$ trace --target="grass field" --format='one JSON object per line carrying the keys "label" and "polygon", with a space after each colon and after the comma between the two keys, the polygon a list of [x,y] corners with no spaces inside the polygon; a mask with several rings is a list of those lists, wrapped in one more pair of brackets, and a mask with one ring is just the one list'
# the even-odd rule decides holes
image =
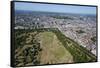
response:
{"label": "grass field", "polygon": [[77,62],[75,63],[84,62],[92,62],[97,60],[95,55],[94,55],[89,51],[87,50],[83,47],[78,44],[78,43],[62,34],[58,29],[54,29],[48,28],[49,29],[44,29],[22,30],[15,30],[15,57],[16,61],[15,65],[18,66],[23,66],[36,65],[49,64],[66,63],[73,63]]}
{"label": "grass field", "polygon": [[65,49],[65,48],[59,40],[55,34],[56,33],[50,32],[43,32],[39,34],[38,33],[38,37],[39,37],[41,41],[40,40],[41,44],[40,42],[41,46],[41,47],[43,50],[41,54],[40,62],[42,62],[39,64],[51,64],[64,63],[72,63],[73,62],[73,58],[72,55],[68,52],[69,51]]}

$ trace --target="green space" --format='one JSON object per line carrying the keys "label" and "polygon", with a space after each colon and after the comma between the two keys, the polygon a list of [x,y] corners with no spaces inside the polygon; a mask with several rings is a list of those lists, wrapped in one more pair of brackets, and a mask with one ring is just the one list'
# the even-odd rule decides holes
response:
{"label": "green space", "polygon": [[96,36],[94,36],[90,39],[94,42],[96,42],[96,38],[97,40]]}
{"label": "green space", "polygon": [[85,48],[83,47],[73,40],[67,37],[63,34],[56,28],[44,28],[40,29],[19,29],[15,30],[15,58],[16,60],[15,65],[18,66],[27,66],[34,65],[49,64],[66,63],[71,63],[88,62],[93,62],[97,61],[97,60],[96,56],[89,51]]}
{"label": "green space", "polygon": [[79,30],[75,31],[80,34],[83,33],[85,33],[85,31],[81,30]]}

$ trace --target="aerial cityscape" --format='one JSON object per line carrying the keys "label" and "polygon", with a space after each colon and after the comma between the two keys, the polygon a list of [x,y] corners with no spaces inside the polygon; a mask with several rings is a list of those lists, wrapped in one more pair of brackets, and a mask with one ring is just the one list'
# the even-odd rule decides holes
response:
{"label": "aerial cityscape", "polygon": [[97,29],[96,14],[96,7],[83,6],[65,5],[46,4],[34,3],[29,3],[15,2],[15,23],[14,21],[15,27],[14,25],[15,35],[15,56],[14,56],[16,63],[15,61],[15,66],[23,66],[42,65],[50,64],[71,63],[78,63],[93,62],[97,61],[97,38],[96,33],[97,35],[96,27]]}

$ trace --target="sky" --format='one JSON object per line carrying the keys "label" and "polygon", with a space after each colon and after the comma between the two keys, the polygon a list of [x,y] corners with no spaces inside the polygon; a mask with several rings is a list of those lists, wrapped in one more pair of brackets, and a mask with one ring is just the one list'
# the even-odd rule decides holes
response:
{"label": "sky", "polygon": [[15,2],[15,10],[23,10],[36,11],[40,11],[44,12],[42,11],[47,12],[53,12],[66,13],[72,13],[85,14],[96,14],[96,7],[85,6],[81,6],[69,5],[64,5],[50,4],[46,4],[38,3],[34,3],[20,2]]}

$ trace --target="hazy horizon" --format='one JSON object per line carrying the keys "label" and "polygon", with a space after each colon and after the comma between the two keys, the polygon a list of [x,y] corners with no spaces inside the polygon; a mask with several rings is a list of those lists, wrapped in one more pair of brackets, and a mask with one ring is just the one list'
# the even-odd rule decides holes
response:
{"label": "hazy horizon", "polygon": [[60,14],[58,13],[63,14],[73,14],[78,15],[76,14],[87,15],[93,15],[94,16],[95,15],[96,17],[96,14],[88,14],[76,13],[72,13],[68,12],[68,13],[59,12],[55,12],[43,11],[38,11],[26,10],[15,10],[15,12],[18,11],[31,12],[36,12],[36,13],[40,12],[43,13],[41,12],[46,13],[55,13]]}
{"label": "hazy horizon", "polygon": [[64,5],[50,4],[46,4],[38,3],[34,3],[20,2],[15,2],[15,10],[19,10],[28,11],[33,11],[44,12],[48,12],[61,13],[67,13],[80,14],[89,14],[96,15],[96,7],[86,6],[82,6],[68,5]]}

